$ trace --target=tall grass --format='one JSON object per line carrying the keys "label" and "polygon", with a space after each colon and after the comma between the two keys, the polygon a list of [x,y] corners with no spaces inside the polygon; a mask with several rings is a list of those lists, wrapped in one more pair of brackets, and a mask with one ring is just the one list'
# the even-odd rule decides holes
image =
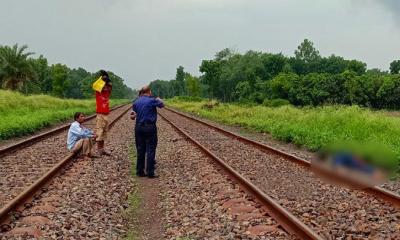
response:
{"label": "tall grass", "polygon": [[[58,122],[64,121],[68,119],[72,119],[73,113],[79,111],[88,114],[95,112],[95,99],[85,100],[69,100],[61,99],[45,95],[38,95],[26,96],[16,92],[0,90],[0,140],[8,139],[8,138],[30,134],[42,128]],[[112,106],[126,102],[129,100],[111,100],[111,104]]]}
{"label": "tall grass", "polygon": [[206,101],[191,102],[187,102],[174,99],[167,101],[170,106],[181,109],[224,124],[241,126],[261,132],[269,133],[277,139],[303,146],[314,151],[332,144],[355,141],[355,142],[373,144],[386,148],[396,155],[391,165],[398,166],[400,157],[400,119],[389,114],[384,111],[373,111],[355,106],[326,106],[314,108],[298,108],[291,106],[283,106],[275,108],[260,106],[245,106],[233,104],[220,104],[211,108],[205,108]]}

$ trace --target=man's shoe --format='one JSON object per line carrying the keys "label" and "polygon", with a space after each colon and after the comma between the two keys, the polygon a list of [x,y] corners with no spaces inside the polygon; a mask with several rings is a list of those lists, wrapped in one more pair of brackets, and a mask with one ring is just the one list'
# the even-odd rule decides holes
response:
{"label": "man's shoe", "polygon": [[144,173],[140,173],[142,174],[135,174],[139,177],[144,177],[148,176]]}
{"label": "man's shoe", "polygon": [[148,178],[159,178],[159,176],[157,175],[149,175]]}

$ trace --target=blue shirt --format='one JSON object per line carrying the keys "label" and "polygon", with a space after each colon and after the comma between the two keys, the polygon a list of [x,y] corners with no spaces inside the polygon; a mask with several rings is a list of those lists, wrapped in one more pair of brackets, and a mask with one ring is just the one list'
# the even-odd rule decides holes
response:
{"label": "blue shirt", "polygon": [[160,108],[164,107],[164,106],[163,102],[152,97],[148,96],[141,96],[133,103],[132,110],[137,113],[136,118],[136,124],[151,123],[156,123],[157,119],[157,112],[156,108],[158,107]]}
{"label": "blue shirt", "polygon": [[73,148],[77,141],[81,140],[79,139],[89,138],[94,136],[92,131],[89,129],[82,126],[78,121],[74,121],[71,125],[68,132],[67,141],[67,147],[70,151]]}
{"label": "blue shirt", "polygon": [[357,170],[368,174],[373,174],[374,170],[373,166],[369,165],[368,164],[361,161],[356,158],[352,154],[348,153],[339,153],[334,156],[333,163],[334,166],[341,166],[346,167],[353,170]]}

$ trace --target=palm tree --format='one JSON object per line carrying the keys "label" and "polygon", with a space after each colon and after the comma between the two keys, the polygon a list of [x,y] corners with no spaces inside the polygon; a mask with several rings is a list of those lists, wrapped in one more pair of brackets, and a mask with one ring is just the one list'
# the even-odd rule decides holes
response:
{"label": "palm tree", "polygon": [[35,53],[29,52],[23,52],[29,47],[26,45],[21,46],[23,47],[18,47],[18,44],[16,44],[12,47],[6,46],[0,46],[0,78],[2,85],[5,89],[20,90],[25,82],[33,78],[34,76],[34,72],[31,63],[27,57]]}

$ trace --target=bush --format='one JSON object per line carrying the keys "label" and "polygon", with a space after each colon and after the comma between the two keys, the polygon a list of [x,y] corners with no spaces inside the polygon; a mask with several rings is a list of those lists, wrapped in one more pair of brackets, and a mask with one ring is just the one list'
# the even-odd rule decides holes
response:
{"label": "bush", "polygon": [[210,110],[214,108],[215,107],[219,106],[219,102],[216,100],[212,100],[208,102],[204,104],[203,104],[201,108],[203,109],[207,109]]}
{"label": "bush", "polygon": [[297,82],[299,82],[300,77],[296,74],[292,73],[281,73],[273,79],[272,80],[268,82],[269,93],[271,98],[290,99],[291,92],[294,86]]}
{"label": "bush", "polygon": [[394,75],[386,77],[385,78],[376,95],[379,100],[381,107],[392,109],[398,109],[400,106],[400,75]]}
{"label": "bush", "polygon": [[284,99],[266,99],[263,101],[263,105],[267,107],[277,107],[286,105],[290,105],[290,102],[288,100]]}

